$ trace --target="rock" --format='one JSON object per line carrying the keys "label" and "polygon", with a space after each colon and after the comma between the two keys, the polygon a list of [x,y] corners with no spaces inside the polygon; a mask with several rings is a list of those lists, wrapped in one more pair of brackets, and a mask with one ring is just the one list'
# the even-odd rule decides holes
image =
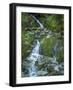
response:
{"label": "rock", "polygon": [[25,68],[26,68],[30,67],[31,61],[25,60],[22,62],[22,67]]}
{"label": "rock", "polygon": [[48,72],[46,71],[38,71],[37,74],[39,76],[44,76],[48,74]]}
{"label": "rock", "polygon": [[38,60],[38,64],[41,65],[45,63],[48,64],[57,64],[56,58],[53,57],[53,58],[46,56],[40,55]]}
{"label": "rock", "polygon": [[25,73],[26,72],[22,72],[21,75],[23,77],[28,77],[30,75]]}

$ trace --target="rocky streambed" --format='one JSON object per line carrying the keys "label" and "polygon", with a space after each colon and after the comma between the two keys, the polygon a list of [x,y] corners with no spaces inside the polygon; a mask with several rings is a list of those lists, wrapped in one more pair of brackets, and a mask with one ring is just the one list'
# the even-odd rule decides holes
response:
{"label": "rocky streambed", "polygon": [[30,77],[31,76],[49,76],[60,75],[64,75],[64,62],[59,63],[57,62],[55,57],[53,57],[53,58],[41,55],[40,54],[38,58],[36,61],[30,60],[32,61],[28,60],[28,59],[24,61],[22,65],[23,65],[24,69],[23,67],[22,77],[26,76]]}

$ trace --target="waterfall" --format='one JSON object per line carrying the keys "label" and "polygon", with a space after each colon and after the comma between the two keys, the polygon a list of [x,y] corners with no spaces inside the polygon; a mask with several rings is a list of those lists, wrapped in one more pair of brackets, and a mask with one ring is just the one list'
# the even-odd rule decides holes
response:
{"label": "waterfall", "polygon": [[42,23],[33,15],[32,16],[39,25],[41,29],[44,29],[44,27]]}
{"label": "waterfall", "polygon": [[[29,76],[37,76],[37,70],[35,64],[35,63],[39,58],[40,53],[39,55],[40,47],[40,43],[38,39],[36,41],[36,45],[35,46],[32,50],[30,56],[28,58],[29,61],[31,61],[29,71]],[[42,23],[33,15],[32,16],[37,23],[39,24],[40,28],[44,30],[44,27]],[[38,35],[37,36],[38,38]]]}
{"label": "waterfall", "polygon": [[[40,55],[40,44],[39,39],[39,35],[37,32],[37,36],[35,35],[37,39],[36,42],[36,43],[32,49],[31,53],[30,54],[26,59],[28,59],[26,60],[30,62],[27,64],[29,64],[27,68],[28,68],[28,76],[31,77],[33,76],[34,77],[43,75],[42,76],[46,75],[44,74],[47,73],[47,68],[48,66],[50,71],[52,66],[53,72],[57,72],[55,71],[62,73],[63,75],[64,71],[64,68],[63,70],[64,65],[63,64],[59,65],[57,61],[56,56],[58,48],[58,43],[55,44],[52,51],[53,54],[52,57],[48,57],[43,55]],[[39,70],[41,71],[38,70],[36,65],[35,65],[37,60],[38,64],[39,63],[45,62],[44,63],[48,61],[46,68],[45,66],[46,69],[44,70]],[[38,25],[39,23],[40,28],[43,32],[44,34],[44,30],[45,30],[43,25],[33,14],[32,16],[35,20],[37,23]],[[52,31],[48,30],[46,38],[48,38],[52,37]],[[50,73],[49,71],[48,76]]]}
{"label": "waterfall", "polygon": [[36,61],[38,60],[39,56],[40,43],[37,39],[35,47],[33,48],[31,53],[29,57],[28,56],[28,60],[32,61],[31,62],[29,70],[29,76],[37,76],[37,70],[35,64]]}
{"label": "waterfall", "polygon": [[30,60],[31,60],[37,61],[37,59],[39,55],[39,53],[40,43],[37,39],[35,47],[33,48],[31,53],[30,56]]}
{"label": "waterfall", "polygon": [[[36,40],[36,44],[34,48],[33,48],[31,53],[28,59],[31,60],[31,66],[30,64],[31,67],[29,69],[29,76],[37,76],[37,70],[35,64],[36,60],[37,61],[39,57],[40,44],[39,40]],[[44,29],[44,27],[42,23],[33,15],[32,16],[34,19],[39,25],[41,29]]]}

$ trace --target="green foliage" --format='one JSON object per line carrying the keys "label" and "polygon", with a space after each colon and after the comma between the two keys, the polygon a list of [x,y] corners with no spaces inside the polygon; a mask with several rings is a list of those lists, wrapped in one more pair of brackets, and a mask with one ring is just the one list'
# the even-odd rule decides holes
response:
{"label": "green foliage", "polygon": [[26,32],[24,31],[26,30],[22,31],[22,59],[26,58],[31,51],[33,41],[34,37],[34,36],[29,33],[28,31]]}
{"label": "green foliage", "polygon": [[24,13],[22,13],[21,18],[22,22],[21,20],[22,30],[24,30],[28,28],[30,29],[31,28],[35,28],[39,26],[37,24],[30,14]]}
{"label": "green foliage", "polygon": [[41,42],[41,46],[43,55],[51,57],[52,55],[52,50],[55,43],[57,39],[55,38],[57,37],[52,37],[48,38],[44,38],[43,42],[41,39],[42,44]]}
{"label": "green foliage", "polygon": [[56,31],[57,32],[59,30],[64,30],[64,15],[53,14],[49,14],[48,16],[48,14],[46,15],[44,14],[45,17],[43,18],[44,17],[40,17],[40,19],[44,26],[48,29],[53,30],[51,31]]}

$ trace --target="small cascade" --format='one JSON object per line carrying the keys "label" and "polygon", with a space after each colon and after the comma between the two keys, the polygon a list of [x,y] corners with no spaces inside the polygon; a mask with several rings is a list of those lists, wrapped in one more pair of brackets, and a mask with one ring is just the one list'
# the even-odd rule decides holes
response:
{"label": "small cascade", "polygon": [[42,23],[33,15],[32,16],[34,19],[39,25],[41,29],[44,29],[44,27]]}
{"label": "small cascade", "polygon": [[37,39],[35,47],[33,48],[31,53],[29,57],[28,56],[28,60],[30,60],[31,61],[29,71],[29,76],[37,76],[37,70],[35,64],[36,61],[38,60],[39,56],[40,43]]}

